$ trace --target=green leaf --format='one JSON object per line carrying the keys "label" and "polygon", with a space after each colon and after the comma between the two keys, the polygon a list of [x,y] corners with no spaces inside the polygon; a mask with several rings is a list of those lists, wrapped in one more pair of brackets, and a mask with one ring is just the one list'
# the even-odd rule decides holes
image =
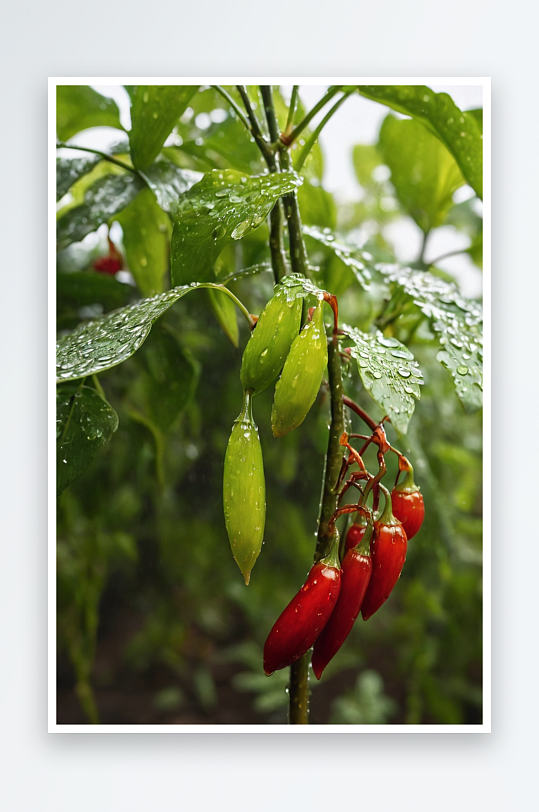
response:
{"label": "green leaf", "polygon": [[394,285],[404,291],[429,320],[431,327],[441,346],[437,356],[441,364],[451,372],[454,382],[457,394],[466,410],[473,411],[481,407],[483,379],[482,370],[483,345],[482,330],[482,308],[478,303],[463,297],[454,284],[445,281],[428,272],[422,272],[393,265],[380,265],[376,268]]}
{"label": "green leaf", "polygon": [[470,113],[462,112],[455,104],[449,95],[444,93],[436,93],[426,86],[416,85],[386,86],[358,86],[360,94],[375,101],[385,104],[403,114],[411,116],[420,121],[442,141],[455,158],[467,182],[474,190],[482,199],[482,135],[478,120],[477,110]]}
{"label": "green leaf", "polygon": [[272,272],[272,267],[270,262],[262,262],[233,272],[224,277],[220,277],[220,283],[224,285],[231,281],[247,276],[255,275],[262,273]]}
{"label": "green leaf", "polygon": [[323,299],[327,292],[317,286],[305,277],[297,273],[293,273],[287,275],[281,279],[280,283],[281,287],[288,288],[289,292],[288,294],[294,298],[305,298],[306,296],[313,295],[319,300]]}
{"label": "green leaf", "polygon": [[214,278],[213,264],[225,246],[241,238],[261,225],[280,196],[291,192],[302,183],[302,179],[294,173],[282,173],[258,176],[247,176],[235,170],[214,170],[204,175],[203,179],[182,196],[176,213],[171,245],[172,283],[176,285]]}
{"label": "green leaf", "polygon": [[59,381],[71,380],[97,373],[120,364],[132,355],[142,344],[147,337],[153,324],[166,310],[187,293],[200,287],[196,284],[176,288],[151,298],[141,300],[86,324],[59,339],[57,343],[57,377]]}
{"label": "green leaf", "polygon": [[159,323],[152,332],[151,336],[137,355],[137,359],[145,372],[136,383],[136,390],[147,415],[154,425],[164,432],[169,432],[177,422],[180,415],[194,395],[199,375],[199,369],[190,352],[182,347],[179,336],[168,324]]}
{"label": "green leaf", "polygon": [[57,273],[57,297],[65,305],[70,305],[77,308],[94,304],[103,304],[106,310],[119,307],[125,304],[134,291],[132,286],[118,281],[114,276],[90,270],[67,273]]}
{"label": "green leaf", "polygon": [[121,225],[123,232],[123,240],[128,266],[143,296],[149,296],[163,291],[164,276],[168,269],[168,257],[170,224],[168,216],[158,205],[152,191],[147,188],[142,190],[126,208],[115,218]]}
{"label": "green leaf", "polygon": [[[188,139],[184,138],[183,144],[178,147],[171,147],[170,150],[178,150],[192,156],[201,166],[209,169],[214,168],[233,168],[248,174],[253,174],[262,170],[263,164],[260,152],[244,126],[235,115],[229,114],[224,121],[211,126],[205,131],[200,131],[200,137]],[[179,133],[184,136],[183,130],[180,126]]]}
{"label": "green leaf", "polygon": [[93,155],[83,158],[68,159],[64,158],[57,158],[56,163],[57,182],[56,197],[57,201],[61,199],[69,190],[74,183],[92,170],[101,159],[100,156]]}
{"label": "green leaf", "polygon": [[298,190],[298,202],[301,213],[302,221],[305,225],[327,227],[332,228],[336,226],[337,216],[337,210],[333,196],[322,187],[316,177],[305,182]]}
{"label": "green leaf", "polygon": [[71,86],[57,86],[57,133],[60,140],[64,142],[80,131],[94,126],[108,126],[124,130],[120,122],[118,107],[112,99],[103,96],[88,86],[69,85]]}
{"label": "green leaf", "polygon": [[451,225],[465,232],[474,239],[482,229],[482,218],[475,210],[474,204],[475,196],[469,199],[453,206],[449,210],[444,225]]}
{"label": "green leaf", "polygon": [[343,324],[343,330],[353,342],[351,354],[357,362],[361,379],[366,389],[391,419],[392,424],[399,433],[405,434],[415,407],[415,400],[420,398],[420,386],[423,382],[423,376],[412,353],[394,337],[386,337],[379,331],[374,334],[369,334]]}
{"label": "green leaf", "polygon": [[144,170],[150,166],[159,153],[165,141],[199,87],[195,85],[179,86],[138,86],[131,88],[131,115],[132,127],[129,134],[131,153],[133,164],[139,169]]}
{"label": "green leaf", "polygon": [[97,451],[107,442],[118,427],[118,416],[108,402],[102,398],[96,390],[90,387],[71,383],[57,388],[57,416],[56,420],[57,452],[57,494],[61,493],[70,483],[82,474],[92,461]]}
{"label": "green leaf", "polygon": [[86,191],[83,203],[66,211],[57,222],[57,233],[58,251],[75,242],[79,242],[86,236],[97,229],[101,224],[109,222],[118,212],[127,207],[143,187],[143,183],[131,173],[118,175],[108,175],[98,180]]}
{"label": "green leaf", "polygon": [[345,244],[340,237],[337,237],[327,228],[322,231],[314,227],[304,226],[302,230],[306,237],[314,240],[330,249],[341,262],[352,270],[356,279],[363,289],[368,289],[371,278],[371,274],[365,263],[372,261],[372,256],[368,253],[361,250]]}
{"label": "green leaf", "polygon": [[361,186],[366,189],[371,187],[377,185],[372,173],[376,168],[383,163],[383,159],[376,145],[370,145],[358,144],[353,147],[353,163],[357,178]]}
{"label": "green leaf", "polygon": [[415,120],[399,120],[389,114],[381,126],[379,146],[385,162],[391,171],[391,180],[396,190],[398,198],[405,210],[409,213],[425,233],[442,224],[449,209],[452,205],[452,194],[465,182],[457,163],[442,143],[419,122]]}
{"label": "green leaf", "polygon": [[467,250],[467,252],[470,256],[475,264],[480,268],[484,267],[483,266],[483,231],[481,230],[474,238],[471,245]]}
{"label": "green leaf", "polygon": [[209,299],[211,308],[220,326],[235,348],[239,347],[239,328],[237,318],[236,306],[234,302],[228,295],[224,295],[217,291],[209,288],[207,292]]}
{"label": "green leaf", "polygon": [[145,173],[145,177],[156,198],[159,205],[166,212],[173,213],[178,206],[179,198],[195,184],[200,181],[202,177],[201,173],[186,169],[181,169],[169,161],[158,160]]}

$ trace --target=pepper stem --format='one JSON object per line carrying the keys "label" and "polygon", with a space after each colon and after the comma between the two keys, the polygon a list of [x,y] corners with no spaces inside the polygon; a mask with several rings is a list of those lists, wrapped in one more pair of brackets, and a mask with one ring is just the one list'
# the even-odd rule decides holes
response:
{"label": "pepper stem", "polygon": [[367,525],[365,532],[362,539],[354,549],[360,554],[364,556],[370,556],[370,545],[373,533],[373,525],[369,522]]}
{"label": "pepper stem", "polygon": [[[415,484],[413,468],[410,462],[403,455],[399,455],[399,469],[395,486],[398,491],[410,493],[418,491],[419,487]],[[401,472],[405,472],[405,477],[401,484],[397,486],[397,483]]]}
{"label": "pepper stem", "polygon": [[321,559],[320,563],[340,570],[339,551],[339,532],[336,527],[334,530],[334,536],[332,541],[330,550],[327,556]]}
{"label": "pepper stem", "polygon": [[244,422],[253,423],[252,404],[252,396],[253,390],[249,389],[250,390],[244,390],[243,395],[243,401],[241,410],[235,422]]}
{"label": "pepper stem", "polygon": [[385,499],[385,505],[384,510],[378,520],[379,524],[388,525],[398,524],[397,520],[394,516],[392,510],[392,503],[390,494],[388,490],[384,486],[380,484],[379,487],[383,491]]}

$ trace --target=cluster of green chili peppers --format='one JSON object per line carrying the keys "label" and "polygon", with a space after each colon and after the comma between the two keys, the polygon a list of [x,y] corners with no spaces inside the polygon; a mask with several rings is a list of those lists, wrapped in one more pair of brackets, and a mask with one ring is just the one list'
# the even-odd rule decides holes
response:
{"label": "cluster of green chili peppers", "polygon": [[282,371],[276,386],[271,418],[274,437],[282,437],[302,423],[316,398],[327,363],[327,342],[323,320],[323,301],[319,300],[310,319],[301,329],[303,296],[293,288],[279,285],[259,318],[244,351],[240,376],[243,388],[243,403],[241,411],[233,426],[225,456],[223,494],[225,522],[233,555],[247,584],[262,546],[265,520],[265,486],[262,453],[258,430],[252,415],[252,398],[272,384]]}

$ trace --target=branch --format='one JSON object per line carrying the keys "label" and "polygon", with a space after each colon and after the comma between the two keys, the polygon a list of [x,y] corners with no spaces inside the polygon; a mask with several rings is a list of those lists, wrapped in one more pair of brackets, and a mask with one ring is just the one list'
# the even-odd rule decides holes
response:
{"label": "branch", "polygon": [[295,141],[316,115],[341,89],[341,86],[335,86],[330,88],[327,92],[296,127],[289,136],[282,134],[281,139],[282,143],[289,146]]}
{"label": "branch", "polygon": [[[275,282],[278,283],[287,273],[286,259],[283,230],[284,222],[283,204],[280,198],[275,204],[270,215],[270,238],[269,242],[272,266]],[[271,86],[261,86],[260,88],[264,104],[266,118],[271,139],[275,142],[278,138],[279,130],[273,102]],[[276,154],[272,153],[273,162],[269,165],[270,172],[279,172],[279,165]]]}
{"label": "branch", "polygon": [[241,96],[248,116],[250,126],[249,128],[271,172],[276,170],[271,168],[275,163],[275,154],[273,149],[263,136],[259,122],[253,110],[246,88],[241,85],[236,85],[237,89]]}
{"label": "branch", "polygon": [[251,134],[251,127],[243,111],[240,107],[235,101],[228,93],[223,87],[216,85],[212,86],[231,106],[237,115],[240,120],[244,125]]}
{"label": "branch", "polygon": [[329,111],[319,124],[306,143],[296,161],[294,168],[296,172],[299,172],[304,165],[305,161],[316,142],[322,130],[343,103],[350,95],[354,91],[349,91],[343,95]]}
{"label": "branch", "polygon": [[62,142],[58,142],[56,145],[57,148],[61,148],[77,150],[95,154],[101,157],[101,158],[126,170],[144,179],[137,169],[99,150],[91,148],[74,145],[66,144]]}

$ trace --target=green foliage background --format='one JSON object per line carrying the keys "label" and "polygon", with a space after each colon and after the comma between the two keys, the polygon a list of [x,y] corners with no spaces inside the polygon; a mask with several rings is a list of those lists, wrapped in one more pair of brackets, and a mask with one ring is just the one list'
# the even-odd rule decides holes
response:
{"label": "green foliage background", "polygon": [[[240,364],[249,328],[228,297],[197,290],[164,311],[137,352],[97,375],[59,383],[59,471],[62,478],[58,503],[58,722],[245,724],[286,723],[286,672],[264,677],[261,648],[274,621],[302,583],[312,562],[329,416],[328,398],[324,388],[302,426],[277,441],[269,428],[273,386],[256,398],[255,413],[263,447],[267,497],[266,540],[247,589],[231,556],[222,513],[223,460],[231,426],[241,407]],[[425,525],[411,542],[403,574],[389,602],[365,624],[360,620],[318,684],[312,679],[312,724],[472,724],[481,722],[482,641],[481,546],[481,411],[477,412],[480,362],[476,304],[464,301],[447,275],[419,259],[412,271],[414,292],[386,268],[396,259],[383,227],[399,217],[411,217],[425,234],[450,222],[470,236],[470,255],[480,265],[481,222],[470,202],[454,205],[452,191],[477,177],[462,170],[463,157],[425,123],[424,101],[419,115],[403,122],[390,113],[381,128],[379,145],[357,145],[352,156],[363,196],[356,205],[339,206],[323,185],[323,154],[317,144],[304,167],[298,197],[314,284],[338,295],[342,323],[407,345],[425,377],[420,400],[413,402],[399,434],[389,426],[388,438],[413,461],[426,506]],[[145,180],[100,156],[62,150],[59,166],[58,330],[61,337],[85,321],[171,287],[170,244],[181,240],[187,210],[197,223],[211,214],[204,184],[189,191],[204,173],[233,172],[234,177],[263,174],[264,165],[256,146],[224,98],[213,89],[168,88],[170,98],[150,88],[128,88],[137,112],[127,142],[114,103],[88,88],[58,88],[59,137],[66,139],[87,127],[105,124],[119,128],[119,144],[110,154],[129,168],[134,144]],[[257,201],[249,228],[214,251],[204,228],[194,250],[193,277],[188,279],[189,257],[180,257],[177,282],[224,281],[251,313],[260,313],[273,292],[265,208],[260,215]],[[343,366],[346,392],[379,420],[394,405],[394,391],[378,397],[364,370],[351,360]],[[132,281],[96,273],[91,262],[107,251],[104,224],[122,226],[122,250]],[[146,143],[145,92],[157,112],[175,110],[168,125]],[[392,108],[415,115],[408,97],[388,92]],[[467,113],[475,160],[480,118]],[[372,237],[360,248],[354,241],[354,231],[368,223]],[[275,88],[276,107],[283,130],[288,109]],[[391,168],[391,181],[377,181],[382,163]],[[70,424],[64,413],[72,403],[79,417]],[[88,413],[91,431],[83,437],[79,429]],[[257,88],[248,90],[261,113]],[[351,431],[366,430],[354,416]]]}

